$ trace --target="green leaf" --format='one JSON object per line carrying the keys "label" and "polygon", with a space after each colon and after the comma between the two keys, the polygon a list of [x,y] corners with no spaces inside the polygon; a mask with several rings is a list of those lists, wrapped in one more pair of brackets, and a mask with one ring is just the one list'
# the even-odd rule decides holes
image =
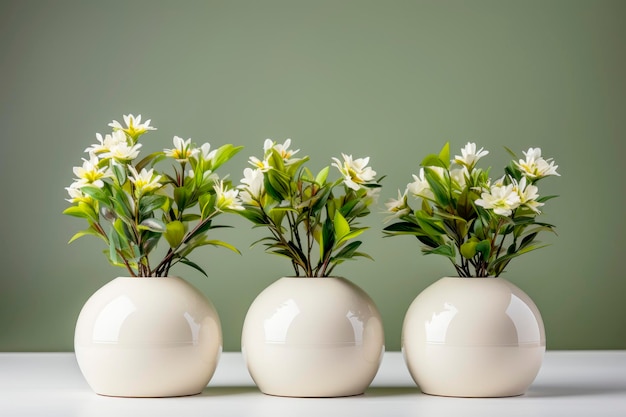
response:
{"label": "green leaf", "polygon": [[491,254],[491,243],[488,239],[484,239],[476,244],[475,248],[476,252],[477,252],[481,253],[482,257],[483,260],[488,261]]}
{"label": "green leaf", "polygon": [[167,228],[164,222],[156,218],[147,218],[142,221],[138,226],[138,230],[149,230],[153,232],[161,233],[166,232]]}
{"label": "green leaf", "polygon": [[339,210],[336,210],[333,221],[334,224],[335,240],[339,243],[342,238],[346,235],[350,233],[350,226],[346,219],[342,215]]}
{"label": "green leaf", "polygon": [[94,223],[98,223],[99,219],[97,214],[90,205],[83,202],[79,202],[77,206],[71,206],[67,208],[63,211],[63,214],[68,215],[75,217],[84,218],[89,220]]}
{"label": "green leaf", "polygon": [[546,243],[542,245],[534,245],[528,246],[524,248],[518,249],[516,253],[507,254],[497,259],[490,263],[489,269],[494,271],[494,275],[497,276],[503,271],[508,262],[514,258],[526,253],[548,246]]}
{"label": "green leaf", "polygon": [[205,219],[215,212],[215,204],[216,198],[214,194],[202,194],[198,199],[201,211],[201,215],[202,219]]}
{"label": "green leaf", "polygon": [[194,269],[195,269],[201,273],[208,278],[208,276],[207,274],[200,266],[186,258],[181,258],[179,261],[179,262],[191,267]]}
{"label": "green leaf", "polygon": [[118,233],[112,225],[110,228],[107,236],[109,241],[109,251],[108,256],[111,262],[118,264],[122,263],[120,258],[117,252],[117,249],[120,248],[120,241]]}
{"label": "green leaf", "polygon": [[450,147],[449,142],[446,142],[441,150],[439,154],[439,158],[443,163],[444,161],[444,165],[443,167],[447,169],[449,167],[450,155]]}
{"label": "green leaf", "polygon": [[111,167],[118,184],[121,186],[125,184],[127,177],[126,171],[126,167],[125,166],[118,163],[113,163]]}
{"label": "green leaf", "polygon": [[442,227],[439,221],[427,216],[426,214],[421,211],[415,212],[415,217],[419,225],[424,232],[431,237],[445,235],[446,233]]}
{"label": "green leaf", "polygon": [[370,227],[364,227],[362,228],[354,229],[350,232],[337,241],[337,245],[340,245],[345,242],[352,239],[356,238],[369,228]]}
{"label": "green leaf", "polygon": [[150,214],[154,211],[162,208],[165,204],[168,197],[163,195],[145,195],[140,199],[139,204],[140,213],[145,216]]}
{"label": "green leaf", "polygon": [[168,242],[171,248],[177,248],[182,242],[185,235],[185,227],[183,223],[178,220],[167,223],[165,232],[163,235]]}
{"label": "green leaf", "polygon": [[333,260],[338,259],[349,259],[353,257],[356,252],[356,251],[362,243],[361,241],[354,241],[345,246],[345,247],[334,256],[333,255]]}
{"label": "green leaf", "polygon": [[436,171],[428,166],[424,168],[424,175],[438,204],[443,207],[449,206],[450,202],[450,191],[448,186],[443,182],[448,180],[441,178]]}
{"label": "green leaf", "polygon": [[288,198],[290,194],[290,178],[282,172],[276,169],[271,169],[264,175],[265,179],[266,187],[269,182],[269,189],[267,186],[266,189],[270,194],[276,201],[280,202]]}
{"label": "green leaf", "polygon": [[174,190],[174,201],[179,211],[181,211],[187,208],[187,204],[190,197],[190,194],[188,190],[184,187],[175,187]]}
{"label": "green leaf", "polygon": [[90,228],[80,231],[73,235],[69,241],[68,240],[68,244],[71,243],[79,238],[84,236],[91,235],[96,236],[102,238],[106,241],[106,237],[105,239],[98,231],[91,227]]}
{"label": "green leaf", "polygon": [[202,246],[207,245],[218,246],[226,248],[238,254],[242,253],[234,246],[228,243],[218,240],[202,240],[195,246]]}
{"label": "green leaf", "polygon": [[325,259],[327,254],[331,252],[334,246],[335,242],[335,235],[333,226],[333,222],[328,218],[327,218],[323,225],[321,237],[320,248],[320,259]]}
{"label": "green leaf", "polygon": [[453,247],[445,244],[436,247],[432,249],[424,248],[421,250],[426,254],[434,254],[441,255],[445,256],[454,260],[456,255],[455,251]]}
{"label": "green leaf", "polygon": [[460,248],[460,252],[463,257],[467,259],[472,259],[476,254],[476,247],[478,242],[472,241],[466,241],[466,242],[462,244]]}
{"label": "green leaf", "polygon": [[82,192],[87,195],[98,201],[107,205],[110,205],[110,198],[108,194],[100,188],[91,186],[85,186],[81,188]]}
{"label": "green leaf", "polygon": [[220,166],[229,160],[240,151],[243,149],[243,146],[235,146],[231,144],[226,144],[218,148],[212,162],[210,168],[213,172]]}
{"label": "green leaf", "polygon": [[236,212],[238,214],[242,216],[258,226],[267,225],[270,223],[268,221],[261,210],[255,207],[246,207],[245,210],[241,210]]}
{"label": "green leaf", "polygon": [[321,170],[320,171],[317,175],[315,179],[315,181],[319,186],[323,186],[325,183],[327,179],[329,172],[330,167],[328,166],[327,166]]}
{"label": "green leaf", "polygon": [[162,151],[158,151],[148,155],[145,157],[135,165],[135,169],[139,172],[144,168],[146,168],[149,164],[153,165],[161,159],[165,157],[164,152]]}

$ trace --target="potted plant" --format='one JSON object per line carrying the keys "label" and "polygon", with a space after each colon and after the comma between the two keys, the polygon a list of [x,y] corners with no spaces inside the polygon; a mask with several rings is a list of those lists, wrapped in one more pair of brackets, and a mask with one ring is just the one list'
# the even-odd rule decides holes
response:
{"label": "potted plant", "polygon": [[[90,386],[99,394],[118,396],[151,397],[190,395],[200,393],[213,375],[223,345],[219,317],[211,302],[193,286],[180,278],[169,275],[171,268],[178,264],[185,264],[205,274],[204,269],[188,257],[195,249],[205,245],[221,246],[237,251],[234,247],[220,240],[210,239],[209,232],[218,226],[213,221],[222,212],[240,209],[237,190],[231,188],[229,182],[217,176],[216,170],[242,148],[227,144],[212,151],[208,142],[198,147],[190,141],[174,136],[172,148],[152,153],[140,159],[141,144],[138,140],[146,133],[155,129],[148,120],[142,123],[141,116],[124,115],[124,125],[116,121],[109,124],[113,131],[105,136],[97,134],[97,143],[88,147],[82,165],[72,169],[76,177],[68,188],[70,206],[63,213],[87,221],[88,227],[72,236],[70,242],[88,235],[99,237],[105,244],[104,254],[111,264],[124,268],[126,276],[116,278],[94,293],[81,310],[75,329],[75,350],[79,366]],[[160,162],[168,162],[172,170],[158,171],[155,165]],[[166,247],[156,251],[162,241]]]}
{"label": "potted plant", "polygon": [[368,228],[359,226],[358,220],[370,213],[369,206],[375,201],[380,185],[369,163],[369,158],[356,159],[344,154],[340,160],[334,157],[332,165],[340,174],[337,179],[329,179],[331,166],[327,166],[314,175],[305,165],[309,157],[295,158],[299,150],[290,150],[290,138],[281,144],[268,139],[264,143],[263,157],[250,157],[251,168],[246,168],[239,189],[244,209],[237,212],[251,221],[255,227],[265,227],[269,234],[256,243],[262,243],[268,252],[288,259],[293,269],[293,276],[280,278],[258,295],[247,312],[242,333],[242,348],[249,372],[262,392],[273,395],[304,397],[330,397],[362,394],[369,385],[377,372],[384,349],[384,341],[381,317],[372,299],[360,288],[344,278],[332,276],[337,265],[357,257],[370,257],[359,250],[362,242],[356,239]]}
{"label": "potted plant", "polygon": [[448,143],[439,154],[428,155],[422,162],[419,173],[398,197],[386,203],[392,224],[383,229],[388,236],[413,235],[421,242],[423,253],[445,256],[453,264],[458,277],[444,277],[425,289],[413,302],[406,313],[402,334],[402,347],[407,365],[416,382],[425,393],[450,396],[486,397],[519,395],[525,392],[539,371],[545,349],[545,332],[539,309],[524,292],[500,276],[512,259],[545,246],[536,241],[541,232],[553,232],[555,226],[537,220],[545,203],[554,196],[540,197],[537,183],[545,177],[559,175],[554,161],[543,157],[539,148],[529,148],[521,160],[510,151],[514,158],[504,169],[503,177],[490,179],[491,170],[480,169],[476,163],[489,152],[469,142],[454,159],[450,159]]}

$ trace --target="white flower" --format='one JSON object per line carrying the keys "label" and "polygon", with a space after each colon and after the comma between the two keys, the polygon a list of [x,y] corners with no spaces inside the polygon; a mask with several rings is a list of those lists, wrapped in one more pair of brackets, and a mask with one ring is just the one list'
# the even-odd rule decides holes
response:
{"label": "white flower", "polygon": [[378,188],[368,188],[364,197],[362,201],[367,205],[376,204],[378,201],[380,194],[381,188],[376,187]]}
{"label": "white flower", "polygon": [[395,218],[398,218],[410,212],[407,202],[407,195],[408,189],[405,189],[404,193],[398,190],[398,199],[389,199],[385,204],[387,212],[393,214],[384,220],[389,221]]}
{"label": "white flower", "polygon": [[466,180],[469,175],[469,172],[467,167],[463,166],[463,167],[450,170],[450,176],[453,181],[458,185],[460,189],[464,189],[467,185]]}
{"label": "white flower", "polygon": [[131,170],[131,175],[129,179],[135,186],[136,192],[140,195],[153,191],[161,187],[163,185],[158,181],[161,179],[161,175],[155,175],[153,168],[148,171],[144,168],[138,173],[136,169],[132,165],[128,165],[130,172]]}
{"label": "white flower", "polygon": [[122,142],[126,144],[126,137],[123,132],[119,131],[112,134],[106,134],[104,139],[101,134],[97,133],[96,138],[99,143],[92,145],[84,150],[91,154],[99,154],[109,152],[111,148]]}
{"label": "white flower", "polygon": [[177,136],[173,136],[173,142],[174,148],[170,149],[164,149],[165,155],[173,158],[180,162],[188,161],[189,158],[195,156],[200,150],[192,148],[191,143],[191,139],[184,140]]}
{"label": "white flower", "polygon": [[264,191],[264,177],[261,169],[257,169],[245,168],[243,173],[244,177],[241,181],[239,197],[240,197],[244,204],[249,204],[258,205],[257,201],[259,200]]}
{"label": "white flower", "polygon": [[[407,184],[407,191],[416,198],[433,199],[434,197],[432,191],[429,184],[425,178],[425,173],[424,168],[420,168],[419,176],[412,174],[414,182]],[[428,167],[431,168],[436,168],[434,167]]]}
{"label": "white flower", "polygon": [[225,185],[222,179],[213,187],[216,193],[216,206],[217,210],[221,211],[225,209],[234,210],[244,210],[244,209],[238,196],[239,191],[236,189],[225,189]]}
{"label": "white flower", "polygon": [[198,152],[204,161],[212,161],[215,156],[217,152],[217,150],[218,149],[210,151],[211,146],[209,143],[205,143],[198,148]]}
{"label": "white flower", "polygon": [[266,139],[263,147],[264,151],[265,159],[269,159],[272,149],[276,151],[282,157],[283,161],[287,165],[296,161],[297,159],[291,157],[296,154],[300,150],[290,150],[289,148],[291,144],[291,139],[286,139],[283,144],[278,144],[271,139]]}
{"label": "white flower", "polygon": [[476,200],[474,203],[486,209],[492,209],[497,215],[507,216],[511,215],[513,210],[520,206],[520,197],[515,188],[513,183],[505,186],[492,186],[490,192],[484,192],[481,194],[481,198]]}
{"label": "white flower", "polygon": [[342,153],[343,163],[337,158],[332,158],[334,162],[332,165],[338,169],[344,178],[345,185],[354,190],[358,190],[361,188],[361,184],[374,180],[376,173],[372,168],[367,166],[369,162],[369,157],[353,160],[352,155],[347,155]]}
{"label": "white flower", "polygon": [[538,187],[534,185],[528,184],[526,177],[522,177],[519,183],[514,182],[514,189],[517,193],[520,199],[520,205],[526,206],[533,211],[539,214],[541,211],[537,208],[545,205],[535,200],[539,197],[538,191]]}
{"label": "white flower", "polygon": [[138,144],[130,145],[125,141],[118,141],[111,145],[108,150],[101,155],[103,159],[107,158],[111,158],[121,162],[127,162],[132,160],[136,158],[139,154],[142,144]]}
{"label": "white flower", "polygon": [[111,173],[108,167],[98,168],[100,161],[97,157],[93,156],[90,160],[88,160],[83,158],[83,162],[82,166],[73,168],[73,172],[78,178],[76,183],[78,187],[89,186],[93,186],[101,189],[104,185],[103,178],[111,177]]}
{"label": "white flower", "polygon": [[486,156],[489,152],[484,150],[481,148],[477,152],[475,143],[468,142],[461,150],[462,156],[455,155],[453,162],[466,167],[471,170],[477,162],[481,157]]}
{"label": "white flower", "polygon": [[144,133],[149,130],[156,130],[156,128],[150,126],[151,119],[146,120],[142,125],[141,120],[141,115],[136,116],[136,117],[131,114],[123,115],[123,117],[126,127],[124,127],[117,121],[113,120],[108,126],[112,127],[114,131],[121,131],[127,134],[135,140]]}
{"label": "white flower", "polygon": [[255,167],[263,172],[267,172],[268,171],[272,168],[267,159],[261,160],[253,156],[249,158],[249,163]]}
{"label": "white flower", "polygon": [[553,175],[560,176],[556,170],[558,167],[551,158],[547,159],[547,160],[541,157],[541,148],[529,148],[527,152],[523,152],[526,159],[515,162],[515,164],[523,174],[531,179],[538,179],[547,176]]}
{"label": "white flower", "polygon": [[82,192],[81,188],[84,184],[80,182],[73,182],[70,186],[65,188],[69,194],[70,198],[65,200],[71,203],[86,202],[90,202],[92,198]]}

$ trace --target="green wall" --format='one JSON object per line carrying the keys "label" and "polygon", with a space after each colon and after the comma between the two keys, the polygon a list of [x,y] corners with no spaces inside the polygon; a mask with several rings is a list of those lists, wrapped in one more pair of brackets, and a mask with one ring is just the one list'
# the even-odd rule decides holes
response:
{"label": "green wall", "polygon": [[[101,253],[101,241],[87,238],[67,246],[68,238],[84,224],[61,213],[67,205],[65,192],[86,146],[108,130],[107,123],[125,113],[143,114],[158,127],[146,147],[170,147],[174,134],[200,142],[241,144],[247,148],[224,168],[238,181],[249,155],[258,154],[264,138],[291,139],[320,168],[341,152],[370,157],[376,171],[387,174],[381,199],[367,223],[373,228],[364,237],[364,249],[376,259],[343,264],[337,271],[363,287],[376,301],[384,318],[388,350],[399,350],[401,321],[410,302],[423,288],[453,270],[443,258],[422,256],[414,238],[382,239],[384,202],[407,184],[425,154],[437,151],[446,140],[456,151],[470,139],[492,151],[484,161],[499,171],[508,161],[504,146],[519,151],[538,146],[556,159],[562,177],[545,180],[541,192],[561,195],[546,206],[544,220],[558,225],[558,236],[544,236],[549,247],[513,261],[505,276],[528,292],[542,310],[550,349],[626,349],[626,282],[623,251],[625,190],[621,169],[624,165],[626,106],[626,2],[620,1],[205,1],[3,1],[0,5],[0,170],[3,192],[0,207],[0,351],[71,351],[75,319],[88,296],[122,271],[111,267]],[[276,278],[290,273],[288,262],[247,245],[264,234],[236,216],[221,217],[236,228],[221,231],[219,236],[241,248],[243,256],[214,248],[196,252],[194,259],[211,271],[209,280],[186,268],[176,270],[213,299],[222,319],[226,350],[238,350],[241,327],[247,308],[256,295]]]}

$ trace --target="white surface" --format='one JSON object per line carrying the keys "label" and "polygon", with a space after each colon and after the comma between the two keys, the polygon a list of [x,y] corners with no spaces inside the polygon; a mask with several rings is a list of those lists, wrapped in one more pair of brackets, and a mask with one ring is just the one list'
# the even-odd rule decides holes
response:
{"label": "white surface", "polygon": [[400,354],[396,352],[386,353],[381,368],[372,385],[363,396],[323,399],[306,399],[274,397],[260,393],[250,379],[240,353],[224,353],[213,378],[201,395],[176,398],[144,399],[103,397],[92,392],[80,373],[73,353],[0,353],[0,417],[101,416],[111,417],[134,416],[170,416],[175,417],[198,416],[237,416],[241,417],[268,416],[276,417],[289,416],[299,417],[314,416],[379,416],[383,417],[402,416],[499,416],[626,416],[626,351],[548,351],[542,368],[527,394],[517,397],[489,399],[472,399],[437,397],[422,394],[411,379]]}

